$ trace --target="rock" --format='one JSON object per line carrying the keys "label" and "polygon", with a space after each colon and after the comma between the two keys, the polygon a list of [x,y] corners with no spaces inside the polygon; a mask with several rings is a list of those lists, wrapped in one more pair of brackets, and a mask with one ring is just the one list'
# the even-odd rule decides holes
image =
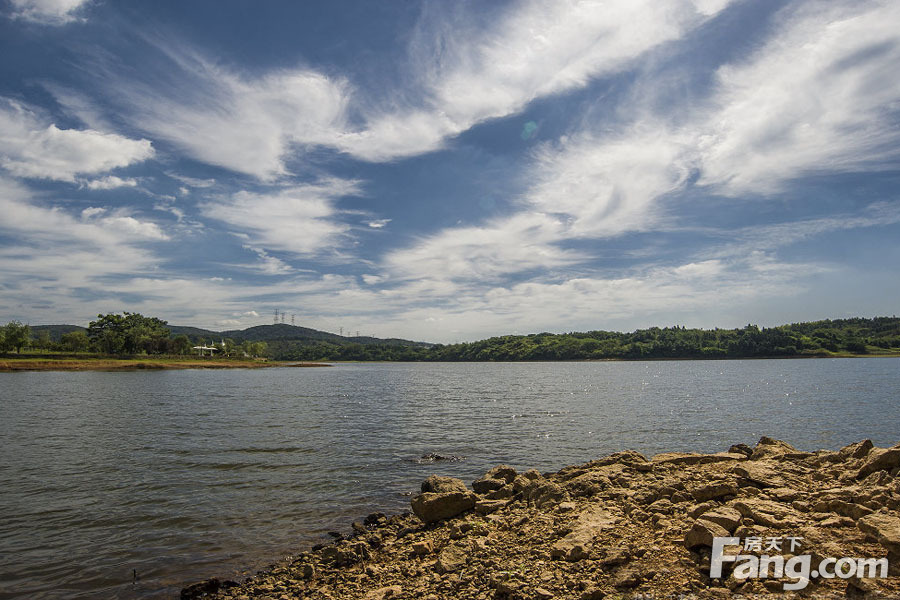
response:
{"label": "rock", "polygon": [[411,504],[414,513],[425,523],[430,523],[454,517],[474,507],[478,497],[472,492],[464,492],[456,491],[447,493],[438,493],[428,492],[420,494],[412,499]]}
{"label": "rock", "polygon": [[467,561],[467,553],[462,549],[456,546],[448,546],[439,553],[438,559],[436,567],[439,573],[451,573],[459,570],[465,566]]}
{"label": "rock", "polygon": [[454,455],[444,455],[433,453],[428,453],[415,460],[419,463],[429,463],[441,461],[446,461],[453,462],[465,460],[466,457]]}
{"label": "rock", "polygon": [[637,569],[627,568],[618,572],[614,577],[612,581],[613,586],[618,589],[632,589],[640,585],[643,578],[641,573]]}
{"label": "rock", "polygon": [[392,585],[394,586],[384,587],[368,592],[365,597],[366,600],[386,600],[399,597],[402,593],[402,587],[398,585]]}
{"label": "rock", "polygon": [[795,489],[787,487],[778,488],[767,490],[768,494],[775,497],[780,501],[787,502],[792,502],[800,498],[803,494],[799,491]]}
{"label": "rock", "polygon": [[481,494],[486,494],[492,491],[502,488],[507,484],[503,479],[485,478],[481,478],[473,482],[472,487],[475,492]]}
{"label": "rock", "polygon": [[677,452],[669,452],[655,455],[651,460],[654,464],[663,465],[692,465],[741,460],[747,458],[742,454],[722,453],[708,454]]}
{"label": "rock", "polygon": [[561,502],[569,499],[568,494],[564,488],[557,484],[542,478],[540,479],[531,481],[524,491],[525,497],[529,504],[537,508],[541,508],[547,505]]}
{"label": "rock", "polygon": [[367,526],[373,526],[378,525],[383,523],[387,520],[386,516],[382,513],[372,513],[365,517],[363,523]]}
{"label": "rock", "polygon": [[748,457],[752,455],[753,449],[749,446],[745,444],[741,443],[740,444],[736,444],[729,447],[728,452],[736,454],[742,454]]}
{"label": "rock", "polygon": [[747,498],[734,501],[732,506],[739,511],[742,516],[750,519],[757,524],[769,527],[777,528],[797,523],[799,515],[793,508],[784,504],[768,500]]}
{"label": "rock", "polygon": [[737,482],[741,485],[749,484],[764,487],[780,488],[786,486],[786,482],[783,476],[771,466],[764,463],[746,462],[732,467],[732,472],[744,480]]}
{"label": "rock", "polygon": [[491,491],[484,496],[488,499],[495,500],[512,498],[516,494],[513,484],[507,484],[502,487],[498,489]]}
{"label": "rock", "polygon": [[713,522],[719,525],[729,532],[734,532],[741,523],[742,515],[737,509],[731,507],[723,506],[705,512],[700,515],[704,520]]}
{"label": "rock", "polygon": [[698,518],[700,516],[704,513],[718,506],[716,502],[709,501],[694,506],[687,511],[688,516],[694,519]]}
{"label": "rock", "polygon": [[672,512],[674,505],[672,501],[666,498],[662,498],[652,503],[647,507],[647,511],[654,513],[663,513],[667,514]]}
{"label": "rock", "polygon": [[837,452],[842,460],[852,460],[865,458],[874,447],[873,442],[869,439],[863,439],[865,440],[843,447]]}
{"label": "rock", "polygon": [[798,453],[797,449],[785,442],[768,437],[763,436],[758,442],[750,457],[751,460],[759,460],[765,458],[771,458],[789,454]]}
{"label": "rock", "polygon": [[632,559],[631,553],[625,548],[614,548],[607,551],[605,555],[598,563],[603,569],[622,565],[628,562]]}
{"label": "rock", "polygon": [[180,591],[180,600],[193,600],[203,598],[210,594],[215,594],[224,589],[239,586],[236,582],[228,580],[223,581],[216,578],[212,578],[207,580],[187,586]]}
{"label": "rock", "polygon": [[683,544],[689,550],[700,547],[712,547],[714,537],[728,537],[731,533],[720,525],[711,521],[706,520],[701,517],[695,521],[690,530],[685,534]]}
{"label": "rock", "polygon": [[541,587],[539,587],[534,590],[534,598],[537,600],[549,600],[555,597],[553,593]]}
{"label": "rock", "polygon": [[859,519],[856,524],[861,531],[873,537],[890,552],[895,553],[900,553],[900,518],[891,514],[883,513],[874,513]]}
{"label": "rock", "polygon": [[478,500],[475,505],[475,511],[479,514],[486,515],[494,512],[502,507],[506,506],[507,502],[506,500],[500,500],[485,499],[481,500]]}
{"label": "rock", "polygon": [[695,501],[702,502],[719,498],[726,496],[733,496],[738,494],[738,487],[735,483],[729,482],[717,482],[689,490]]}
{"label": "rock", "polygon": [[504,481],[504,483],[511,483],[515,480],[517,473],[513,467],[506,465],[498,465],[489,470],[484,476],[485,479],[499,479]]}
{"label": "rock", "polygon": [[595,537],[605,529],[615,524],[615,518],[604,507],[594,507],[580,514],[572,530],[562,538],[553,544],[550,557],[573,562],[588,558]]}
{"label": "rock", "polygon": [[863,479],[877,471],[889,471],[900,466],[900,446],[896,446],[888,449],[880,448],[872,448],[865,463],[860,469],[856,476],[858,480]]}
{"label": "rock", "polygon": [[506,480],[489,478],[482,477],[481,479],[477,479],[472,482],[472,489],[479,494],[486,494],[495,490],[498,490],[506,485]]}
{"label": "rock", "polygon": [[422,482],[421,487],[421,492],[441,493],[460,492],[469,492],[464,482],[460,479],[435,475],[431,475]]}
{"label": "rock", "polygon": [[307,563],[301,566],[299,570],[299,575],[304,579],[311,579],[315,578],[316,574],[315,566],[311,564]]}
{"label": "rock", "polygon": [[873,512],[872,510],[864,506],[838,499],[826,499],[815,502],[811,506],[811,510],[815,512],[830,512],[856,520]]}
{"label": "rock", "polygon": [[414,542],[412,548],[414,553],[419,556],[422,556],[430,554],[434,552],[433,544],[431,540],[426,540],[422,541]]}

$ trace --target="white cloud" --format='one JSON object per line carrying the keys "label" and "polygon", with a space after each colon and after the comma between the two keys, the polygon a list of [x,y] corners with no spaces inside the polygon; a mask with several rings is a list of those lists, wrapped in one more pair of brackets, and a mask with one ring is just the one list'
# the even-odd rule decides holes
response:
{"label": "white cloud", "polygon": [[204,179],[191,177],[171,172],[167,172],[166,175],[192,188],[208,188],[216,185],[216,179]]}
{"label": "white cloud", "polygon": [[135,178],[121,178],[117,176],[112,175],[101,178],[90,180],[86,182],[86,186],[92,190],[108,190],[123,187],[135,187],[139,184]]}
{"label": "white cloud", "polygon": [[498,220],[479,226],[448,228],[426,238],[411,247],[392,252],[385,257],[384,266],[398,278],[453,279],[485,282],[513,273],[570,264],[585,259],[581,255],[558,248],[551,243],[560,240],[565,227],[558,220],[541,213],[520,213],[509,218]]}
{"label": "white cloud", "polygon": [[810,2],[787,14],[772,39],[747,61],[719,69],[718,89],[713,102],[720,110],[704,125],[698,147],[702,162],[701,182],[731,194],[775,191],[787,180],[811,173],[828,173],[895,168],[900,154],[900,78],[896,77],[900,56],[900,3],[875,1],[846,4]]}
{"label": "white cloud", "polygon": [[133,140],[117,134],[88,130],[60,129],[54,124],[47,125],[33,112],[18,102],[0,98],[0,165],[16,177],[50,179],[74,182],[76,175],[101,173],[148,159],[155,153],[149,140]]}
{"label": "white cloud", "polygon": [[[26,299],[39,299],[55,305],[73,305],[79,303],[77,290],[88,290],[102,295],[110,277],[132,276],[136,273],[151,272],[158,268],[159,260],[144,244],[168,239],[157,225],[99,207],[86,208],[80,215],[74,215],[59,207],[45,207],[36,203],[30,192],[18,184],[0,177],[0,230],[7,240],[0,250],[0,278],[5,284],[0,292],[0,301],[6,312]],[[96,315],[92,306],[85,316]],[[80,310],[75,314],[86,314]]]}
{"label": "white cloud", "polygon": [[643,54],[659,45],[678,39],[729,4],[728,0],[660,3],[649,0],[627,0],[608,2],[578,0],[543,2],[535,0],[512,6],[487,27],[480,18],[456,18],[442,11],[423,22],[410,48],[415,73],[422,97],[408,108],[369,111],[365,128],[344,135],[337,139],[337,147],[364,160],[380,161],[419,154],[440,148],[446,140],[485,120],[518,113],[532,100],[585,86],[592,79],[621,71]]}
{"label": "white cloud", "polygon": [[632,128],[621,136],[601,138],[588,134],[565,140],[555,147],[543,146],[536,155],[535,165],[537,181],[525,196],[524,202],[533,209],[570,216],[572,220],[565,237],[597,237],[614,235],[627,231],[646,229],[654,224],[654,201],[661,195],[682,188],[690,173],[685,141],[667,131],[663,124],[652,121]]}
{"label": "white cloud", "polygon": [[244,244],[244,248],[253,252],[258,256],[258,262],[254,267],[265,274],[276,275],[280,275],[292,272],[291,267],[283,261],[276,257],[269,255],[265,250]]}
{"label": "white cloud", "polygon": [[130,216],[113,216],[104,218],[99,221],[103,226],[110,229],[123,234],[125,238],[134,239],[157,240],[167,240],[169,238],[160,228],[156,223],[141,221]]}
{"label": "white cloud", "polygon": [[409,48],[409,70],[402,79],[413,87],[361,94],[346,81],[308,68],[287,69],[255,77],[241,76],[183,47],[175,51],[170,40],[157,44],[173,60],[172,85],[190,93],[176,99],[148,86],[115,78],[109,89],[129,102],[141,127],[176,144],[197,159],[269,181],[288,173],[286,162],[293,150],[317,146],[330,147],[367,161],[387,161],[437,150],[446,140],[483,121],[520,112],[532,100],[582,87],[595,78],[620,71],[645,52],[684,35],[722,9],[728,0],[677,0],[664,4],[648,0],[534,2],[509,7],[488,27],[475,15],[458,19],[442,11],[423,21]]}
{"label": "white cloud", "polygon": [[91,0],[10,0],[14,10],[12,14],[13,17],[49,25],[62,25],[77,20],[76,14],[80,8],[88,4]]}
{"label": "white cloud", "polygon": [[258,193],[243,191],[200,205],[201,214],[227,224],[238,232],[244,234],[250,245],[267,250],[279,250],[301,255],[316,255],[331,251],[341,244],[342,238],[350,227],[337,220],[338,212],[334,205],[335,198],[360,194],[358,183],[353,181],[331,179],[312,184],[301,185],[266,193]]}
{"label": "white cloud", "polygon": [[[176,99],[157,90],[140,86],[125,92],[136,111],[135,120],[144,128],[177,145],[197,159],[266,180],[286,174],[284,159],[292,146],[329,145],[343,125],[348,92],[347,84],[310,70],[281,71],[255,78],[246,78],[187,53],[178,59],[182,70],[179,76],[189,80],[194,93],[191,97]],[[183,182],[196,187],[198,180],[172,175]]]}
{"label": "white cloud", "polygon": [[367,225],[371,228],[380,229],[385,227],[393,219],[378,219],[376,220],[368,221]]}

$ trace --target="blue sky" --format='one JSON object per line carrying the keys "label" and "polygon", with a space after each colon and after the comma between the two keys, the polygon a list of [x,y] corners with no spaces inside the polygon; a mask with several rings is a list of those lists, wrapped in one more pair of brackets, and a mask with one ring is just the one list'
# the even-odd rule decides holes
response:
{"label": "blue sky", "polygon": [[599,2],[268,2],[63,0],[0,0],[0,321],[85,324],[100,312],[138,311],[178,323],[226,330],[271,322],[276,308],[306,327],[444,342],[478,339],[498,334],[682,325],[708,327],[895,314],[900,293],[900,4],[889,1],[630,0]]}

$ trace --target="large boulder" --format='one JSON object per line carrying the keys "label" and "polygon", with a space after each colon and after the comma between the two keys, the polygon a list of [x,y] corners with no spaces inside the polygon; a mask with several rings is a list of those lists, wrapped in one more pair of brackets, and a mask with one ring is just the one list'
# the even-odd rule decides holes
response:
{"label": "large boulder", "polygon": [[881,448],[874,448],[868,453],[866,461],[857,474],[856,478],[860,480],[875,472],[885,470],[892,470],[893,468],[900,467],[900,444],[887,449]]}
{"label": "large boulder", "polygon": [[765,458],[772,458],[789,454],[793,454],[798,452],[798,450],[786,442],[763,436],[758,442],[753,452],[750,457],[751,460],[759,460]]}
{"label": "large boulder", "polygon": [[703,518],[699,518],[693,524],[690,530],[685,534],[683,542],[686,549],[692,549],[700,547],[711,547],[715,537],[728,537],[731,533],[721,525]]}
{"label": "large boulder", "polygon": [[473,482],[473,489],[476,493],[485,494],[498,490],[511,483],[515,480],[517,473],[515,469],[507,465],[498,465],[487,472],[483,477]]}
{"label": "large boulder", "polygon": [[413,511],[424,523],[430,523],[454,517],[474,507],[477,499],[476,495],[467,489],[463,481],[455,478],[432,475],[422,483],[422,493],[414,497],[411,502]]}
{"label": "large boulder", "polygon": [[421,492],[441,493],[460,492],[467,492],[468,490],[465,484],[462,480],[456,478],[436,475],[431,475],[422,482],[421,487]]}

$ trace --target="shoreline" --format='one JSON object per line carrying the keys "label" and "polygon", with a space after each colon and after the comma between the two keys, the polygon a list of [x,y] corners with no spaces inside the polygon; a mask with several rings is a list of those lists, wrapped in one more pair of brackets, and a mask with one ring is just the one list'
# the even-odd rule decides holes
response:
{"label": "shoreline", "polygon": [[271,368],[323,367],[330,367],[330,363],[285,361],[271,362],[265,361],[182,358],[82,358],[78,357],[66,358],[45,358],[28,356],[21,358],[0,357],[0,372],[64,371],[68,372],[85,371],[110,371],[166,370],[209,369],[248,369]]}
{"label": "shoreline", "polygon": [[[765,437],[753,448],[740,444],[715,454],[669,452],[648,458],[628,450],[552,473],[524,472],[500,464],[470,485],[451,477],[430,476],[411,502],[412,512],[390,516],[374,513],[352,524],[350,534],[283,560],[240,583],[212,578],[183,588],[181,600],[348,599],[501,599],[520,600],[644,598],[899,598],[900,589],[900,445],[878,449],[867,439],[835,451],[800,452],[787,443]],[[722,578],[710,578],[712,538],[732,536],[742,539],[803,539],[795,553],[768,551],[768,555],[809,555],[816,566],[826,557],[884,558],[888,577],[810,578],[803,591],[785,591],[784,585],[798,582],[798,578],[739,578],[728,563]]]}

